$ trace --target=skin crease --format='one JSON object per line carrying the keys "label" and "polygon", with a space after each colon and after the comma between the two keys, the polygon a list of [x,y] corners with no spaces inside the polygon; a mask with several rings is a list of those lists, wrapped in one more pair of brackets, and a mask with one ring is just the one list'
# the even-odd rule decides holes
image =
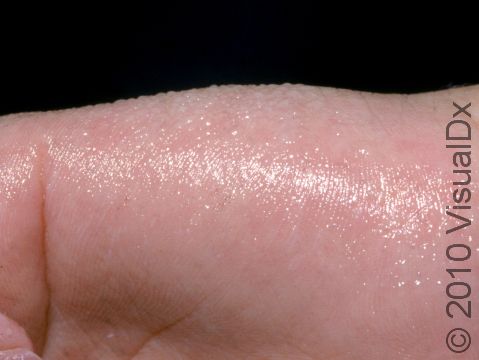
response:
{"label": "skin crease", "polygon": [[[172,93],[65,111],[12,115],[0,119],[0,313],[5,315],[0,332],[10,337],[0,336],[0,349],[24,348],[34,350],[45,359],[210,359],[455,359],[445,345],[445,336],[454,326],[467,328],[473,340],[479,338],[479,323],[473,319],[477,298],[472,295],[473,320],[446,316],[446,286],[451,280],[445,269],[458,266],[446,260],[446,246],[457,241],[472,246],[472,259],[459,266],[473,268],[471,273],[459,274],[456,280],[468,282],[473,290],[478,288],[478,243],[474,226],[451,236],[444,233],[452,224],[445,214],[445,205],[452,205],[452,152],[445,149],[445,126],[456,110],[451,101],[464,105],[472,100],[471,119],[477,119],[477,86],[416,95],[383,95],[288,84],[279,86],[226,86]],[[473,345],[460,359],[478,359],[479,353]],[[476,194],[477,167],[472,166],[472,205]]]}

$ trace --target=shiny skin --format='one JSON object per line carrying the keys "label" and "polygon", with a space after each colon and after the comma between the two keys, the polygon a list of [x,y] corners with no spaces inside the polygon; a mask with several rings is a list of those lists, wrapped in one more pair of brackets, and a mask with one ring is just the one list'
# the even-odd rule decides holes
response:
{"label": "shiny skin", "polygon": [[[444,253],[447,244],[445,206],[451,202],[452,165],[450,155],[445,149],[444,129],[453,112],[451,103],[478,100],[477,87],[416,95],[383,95],[288,84],[279,86],[223,86],[160,95],[65,111],[13,115],[0,119],[0,310],[9,324],[10,337],[0,348],[20,347],[33,349],[45,359],[391,359],[451,359],[443,340],[451,324],[468,327],[472,335],[479,336],[479,322],[448,318],[444,310],[447,260]],[[477,242],[471,231],[454,239],[471,245],[473,251],[472,274],[459,277],[478,288]],[[472,348],[463,359],[477,359],[477,350]]]}

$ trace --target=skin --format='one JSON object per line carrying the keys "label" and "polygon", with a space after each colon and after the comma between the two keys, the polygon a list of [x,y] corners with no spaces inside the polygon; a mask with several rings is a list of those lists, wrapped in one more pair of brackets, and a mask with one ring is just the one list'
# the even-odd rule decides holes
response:
{"label": "skin", "polygon": [[[386,95],[295,85],[276,86],[225,86],[166,94],[65,111],[13,115],[0,118],[0,314],[0,350],[29,349],[45,359],[375,359],[457,359],[445,346],[445,334],[454,327],[467,328],[473,340],[479,338],[479,322],[465,317],[456,310],[453,320],[446,315],[446,285],[453,281],[444,269],[459,266],[446,259],[446,246],[455,242],[471,245],[472,258],[458,265],[473,269],[456,277],[479,289],[478,244],[473,226],[448,236],[444,232],[455,223],[445,215],[445,205],[452,205],[452,152],[445,149],[445,127],[455,111],[452,101],[464,105],[471,101],[473,136],[476,129],[478,88],[472,87],[415,95]],[[469,360],[479,358],[478,348],[473,346],[459,358]],[[472,205],[476,191],[477,166],[472,166]],[[471,296],[473,311],[477,305],[477,297]],[[478,207],[466,214],[473,219]]]}

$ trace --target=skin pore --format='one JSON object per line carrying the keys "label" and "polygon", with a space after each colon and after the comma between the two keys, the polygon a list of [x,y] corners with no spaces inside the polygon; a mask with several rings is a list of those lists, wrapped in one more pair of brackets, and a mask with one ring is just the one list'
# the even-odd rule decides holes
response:
{"label": "skin pore", "polygon": [[[113,103],[61,111],[12,115],[0,118],[0,309],[0,350],[27,348],[47,359],[386,359],[450,359],[452,355],[443,342],[449,328],[467,327],[473,339],[479,337],[479,323],[458,315],[452,319],[446,315],[448,272],[447,245],[456,242],[470,245],[472,273],[459,273],[455,278],[478,289],[478,244],[473,226],[452,236],[444,233],[455,222],[446,215],[455,179],[452,152],[445,149],[445,127],[457,109],[452,105],[472,103],[470,109],[473,140],[476,126],[478,87],[472,87],[415,95],[387,95],[288,84],[264,86],[225,86],[170,93]],[[471,204],[475,202],[477,167],[471,165]],[[478,359],[478,350],[471,347],[461,359]],[[464,213],[473,219],[477,208]]]}

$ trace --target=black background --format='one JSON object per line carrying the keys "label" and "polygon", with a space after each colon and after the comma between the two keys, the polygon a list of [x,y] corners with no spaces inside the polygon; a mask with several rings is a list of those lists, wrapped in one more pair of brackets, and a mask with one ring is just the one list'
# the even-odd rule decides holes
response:
{"label": "black background", "polygon": [[[366,9],[362,3],[355,8],[343,2],[334,10],[318,3],[314,6],[290,3],[226,2],[214,5],[178,3],[166,4],[159,2],[149,4],[133,2],[123,5],[118,2],[106,8],[80,3],[73,5],[20,4],[14,10],[4,9],[0,12],[1,46],[0,62],[1,80],[0,114],[24,111],[47,110],[86,105],[171,90],[180,90],[217,84],[300,83],[381,92],[416,92],[479,83],[479,58],[473,53],[478,44],[474,32],[474,21],[468,22],[464,15],[473,11],[466,8],[445,7],[439,17],[432,8],[419,13],[418,9],[401,4],[384,4],[382,9]],[[434,24],[425,22],[434,19]]]}

